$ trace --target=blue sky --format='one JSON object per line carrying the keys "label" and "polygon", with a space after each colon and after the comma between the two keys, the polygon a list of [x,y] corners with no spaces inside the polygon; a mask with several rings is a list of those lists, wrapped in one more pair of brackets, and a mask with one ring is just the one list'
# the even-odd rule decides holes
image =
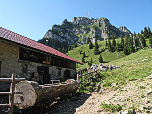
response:
{"label": "blue sky", "polygon": [[64,19],[71,21],[73,17],[79,17],[83,16],[87,17],[88,15],[88,10],[89,12],[89,18],[98,18],[103,17],[108,18],[111,24],[117,27],[124,26],[126,26],[133,34],[133,32],[140,33],[142,29],[143,30],[145,26],[147,27],[149,26],[152,30],[152,0],[0,0],[0,27],[2,27],[12,31],[19,34],[27,37],[36,41],[44,37],[44,36],[48,29],[52,29],[52,25],[56,24],[60,24],[61,25]]}

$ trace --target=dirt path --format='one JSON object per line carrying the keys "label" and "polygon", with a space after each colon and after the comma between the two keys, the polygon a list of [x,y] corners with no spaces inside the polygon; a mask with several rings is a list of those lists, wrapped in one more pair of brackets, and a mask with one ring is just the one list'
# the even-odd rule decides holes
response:
{"label": "dirt path", "polygon": [[[133,111],[140,114],[148,113],[152,113],[152,75],[148,77],[143,79],[134,80],[132,81],[128,81],[126,85],[122,85],[119,89],[115,90],[113,89],[116,84],[115,85],[114,83],[112,87],[107,89],[101,85],[100,84],[101,88],[98,92],[93,92],[89,94],[78,94],[70,98],[68,98],[64,100],[58,100],[52,104],[52,102],[50,101],[45,102],[42,104],[31,107],[25,110],[15,110],[14,114],[109,114],[112,112],[107,112],[102,108],[101,103],[117,105],[118,104],[122,106],[122,110],[119,112],[114,112],[117,114],[126,114],[130,111],[133,112]],[[5,114],[6,114],[5,110],[4,110],[0,113]]]}

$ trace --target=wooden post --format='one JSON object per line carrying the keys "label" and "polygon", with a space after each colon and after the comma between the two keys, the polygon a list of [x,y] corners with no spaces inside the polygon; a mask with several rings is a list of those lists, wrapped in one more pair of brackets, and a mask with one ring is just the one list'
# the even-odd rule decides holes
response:
{"label": "wooden post", "polygon": [[[79,74],[77,72],[77,81],[79,85],[80,88],[79,79]],[[79,87],[79,91],[80,93],[80,89]]]}
{"label": "wooden post", "polygon": [[79,74],[77,74],[77,81],[79,84]]}
{"label": "wooden post", "polygon": [[89,77],[88,81],[90,82],[90,72],[89,74],[90,67],[88,70],[88,77]]}
{"label": "wooden post", "polygon": [[9,114],[13,114],[13,110],[14,100],[14,94],[15,86],[15,82],[16,74],[12,74],[11,79],[12,77],[12,82],[10,88],[10,92],[11,94],[9,96],[9,102],[10,108],[8,108],[8,110]]}
{"label": "wooden post", "polygon": [[[90,78],[90,82],[92,82],[92,78]],[[90,77],[91,75],[91,68],[90,70]]]}
{"label": "wooden post", "polygon": [[[80,72],[81,84],[81,88],[83,84],[82,79],[82,72],[80,68]],[[84,87],[83,89],[83,94],[84,92]]]}

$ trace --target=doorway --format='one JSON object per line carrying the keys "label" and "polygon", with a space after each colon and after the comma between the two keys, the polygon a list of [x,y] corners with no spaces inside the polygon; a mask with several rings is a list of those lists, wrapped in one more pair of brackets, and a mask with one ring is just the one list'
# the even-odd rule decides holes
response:
{"label": "doorway", "polygon": [[70,70],[65,70],[64,75],[65,78],[70,79]]}
{"label": "doorway", "polygon": [[49,73],[49,67],[42,66],[38,66],[37,68],[38,74],[39,74],[41,79],[40,80],[42,79],[42,82],[40,83],[45,84],[49,84],[50,82],[50,77],[51,75]]}

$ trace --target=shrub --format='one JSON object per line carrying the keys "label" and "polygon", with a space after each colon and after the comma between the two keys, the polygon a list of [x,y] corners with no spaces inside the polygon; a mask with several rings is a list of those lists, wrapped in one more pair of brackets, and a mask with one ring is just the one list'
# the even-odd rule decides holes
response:
{"label": "shrub", "polygon": [[107,111],[113,112],[117,111],[118,112],[123,109],[122,108],[118,103],[118,105],[108,104],[103,103],[101,104],[103,108]]}

